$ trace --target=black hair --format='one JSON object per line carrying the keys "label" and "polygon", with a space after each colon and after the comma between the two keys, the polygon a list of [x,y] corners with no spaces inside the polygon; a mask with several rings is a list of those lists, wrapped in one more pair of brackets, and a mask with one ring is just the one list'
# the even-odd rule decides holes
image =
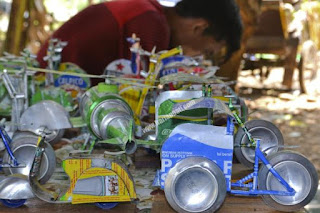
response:
{"label": "black hair", "polygon": [[183,0],[178,2],[175,8],[177,14],[183,17],[187,17],[202,18],[206,19],[209,23],[209,27],[203,32],[208,35],[212,35],[218,41],[226,40],[227,50],[225,57],[225,61],[231,57],[232,53],[240,49],[241,44],[242,30],[243,28],[238,5],[236,4],[234,0]]}

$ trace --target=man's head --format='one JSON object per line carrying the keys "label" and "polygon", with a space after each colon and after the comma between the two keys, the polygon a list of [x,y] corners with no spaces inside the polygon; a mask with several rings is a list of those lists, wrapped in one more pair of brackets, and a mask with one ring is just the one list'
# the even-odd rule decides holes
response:
{"label": "man's head", "polygon": [[225,48],[224,61],[230,57],[232,53],[240,48],[241,37],[242,33],[242,26],[239,9],[234,0],[182,0],[172,9],[174,15],[168,19],[172,35],[171,41],[173,46],[182,45],[186,52],[193,54],[199,53],[208,55],[217,54],[224,46]]}

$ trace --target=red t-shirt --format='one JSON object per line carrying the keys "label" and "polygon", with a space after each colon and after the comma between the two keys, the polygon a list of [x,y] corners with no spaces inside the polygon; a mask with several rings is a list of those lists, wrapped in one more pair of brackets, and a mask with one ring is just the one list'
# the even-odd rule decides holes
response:
{"label": "red t-shirt", "polygon": [[[67,41],[68,45],[63,49],[62,56],[62,62],[72,62],[78,65],[90,74],[101,75],[105,67],[114,60],[121,58],[129,59],[131,54],[129,49],[130,45],[125,39],[135,33],[141,40],[141,45],[143,49],[150,51],[155,45],[158,51],[168,49],[170,40],[169,29],[166,19],[160,4],[155,0],[115,0],[112,1],[90,6],[80,12],[69,20],[53,33],[52,38],[58,38],[63,41]],[[46,54],[48,43],[47,41],[41,48],[36,58],[40,62],[40,66],[44,68],[48,64],[42,59]],[[94,85],[102,80],[96,79],[90,79]]]}

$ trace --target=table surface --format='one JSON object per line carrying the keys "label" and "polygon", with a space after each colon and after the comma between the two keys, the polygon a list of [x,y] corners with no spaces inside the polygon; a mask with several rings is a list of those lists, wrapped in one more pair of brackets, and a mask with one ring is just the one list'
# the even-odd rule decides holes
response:
{"label": "table surface", "polygon": [[[27,201],[24,206],[14,209],[8,208],[0,204],[0,213],[7,213],[11,212],[20,213],[31,213],[58,212],[69,213],[75,212],[82,213],[107,212],[99,208],[92,204],[80,204],[76,205],[68,204],[55,204],[47,203],[36,198],[34,198]],[[275,213],[279,212],[265,205],[261,197],[250,197],[227,195],[225,201],[222,206],[218,211],[218,213],[231,213],[229,212],[246,213],[256,212],[263,213]],[[160,190],[149,189],[152,195],[148,198],[146,198],[152,208],[141,209],[139,210],[134,203],[121,203],[113,209],[106,211],[109,213],[134,213],[132,212],[141,213],[174,213],[175,211],[170,207],[165,198],[164,192]],[[235,165],[233,168],[233,175],[235,178],[243,176],[248,173],[247,169],[240,165]],[[316,210],[310,210],[303,209],[298,212],[300,213],[309,212],[311,213],[320,212],[320,207]],[[142,174],[148,174],[148,169],[144,167]],[[320,197],[319,192],[315,198],[319,200]],[[143,180],[149,177],[139,177]],[[317,206],[317,201],[312,202]],[[138,180],[136,184],[136,185],[140,185]],[[137,193],[139,196],[139,191],[137,188]]]}

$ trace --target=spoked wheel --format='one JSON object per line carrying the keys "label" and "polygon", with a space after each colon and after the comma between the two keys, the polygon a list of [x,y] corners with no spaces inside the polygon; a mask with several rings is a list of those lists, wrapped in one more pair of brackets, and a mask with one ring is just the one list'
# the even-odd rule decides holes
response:
{"label": "spoked wheel", "polygon": [[318,69],[317,50],[317,48],[314,42],[310,40],[309,40],[305,42],[304,42],[302,47],[301,58],[298,65],[299,73],[299,81],[301,93],[308,93],[309,91],[307,87],[316,77]]}
{"label": "spoked wheel", "polygon": [[94,204],[96,205],[96,206],[102,209],[107,210],[111,209],[117,206],[118,204],[118,202],[98,202]]}
{"label": "spoked wheel", "polygon": [[0,202],[7,207],[12,208],[17,208],[23,205],[24,205],[24,204],[26,201],[26,199],[8,200],[10,199],[0,199]]}
{"label": "spoked wheel", "polygon": [[[253,138],[260,138],[260,149],[268,155],[275,153],[282,149],[283,143],[284,145],[284,140],[282,134],[278,128],[272,123],[268,121],[264,120],[250,120],[244,124]],[[255,155],[255,147],[240,147],[242,146],[250,143],[250,142],[242,128],[239,128],[235,136],[234,142],[235,146],[234,151],[236,157],[240,163],[252,169],[254,163]]]}
{"label": "spoked wheel", "polygon": [[[273,167],[279,174],[295,191],[295,195],[291,196],[269,195],[263,195],[262,197],[265,203],[269,206],[276,209],[281,211],[290,212],[295,211],[302,208],[310,202],[314,197],[316,193],[318,185],[318,177],[317,172],[315,168],[311,162],[303,156],[297,153],[285,151],[282,151],[268,157],[269,162]],[[264,164],[259,172],[258,182],[258,186],[260,190],[267,190],[286,191],[286,189],[274,176]]]}
{"label": "spoked wheel", "polygon": [[200,157],[189,157],[178,162],[169,172],[166,178],[164,187],[166,199],[174,210],[178,212],[213,212],[220,208],[225,199],[226,193],[226,181],[224,175],[219,167],[212,161],[206,158]]}
{"label": "spoked wheel", "polygon": [[[37,137],[31,135],[27,136],[14,138],[10,145],[10,147],[16,159],[21,163],[25,164],[25,167],[17,168],[3,168],[4,172],[8,175],[13,174],[17,174],[15,173],[26,175],[28,176],[33,162],[37,141]],[[55,153],[52,147],[47,143],[45,143],[45,149],[40,167],[39,182],[42,184],[48,181],[52,175],[55,169],[56,165],[56,160]],[[3,157],[3,162],[10,162],[10,156],[6,151]]]}

